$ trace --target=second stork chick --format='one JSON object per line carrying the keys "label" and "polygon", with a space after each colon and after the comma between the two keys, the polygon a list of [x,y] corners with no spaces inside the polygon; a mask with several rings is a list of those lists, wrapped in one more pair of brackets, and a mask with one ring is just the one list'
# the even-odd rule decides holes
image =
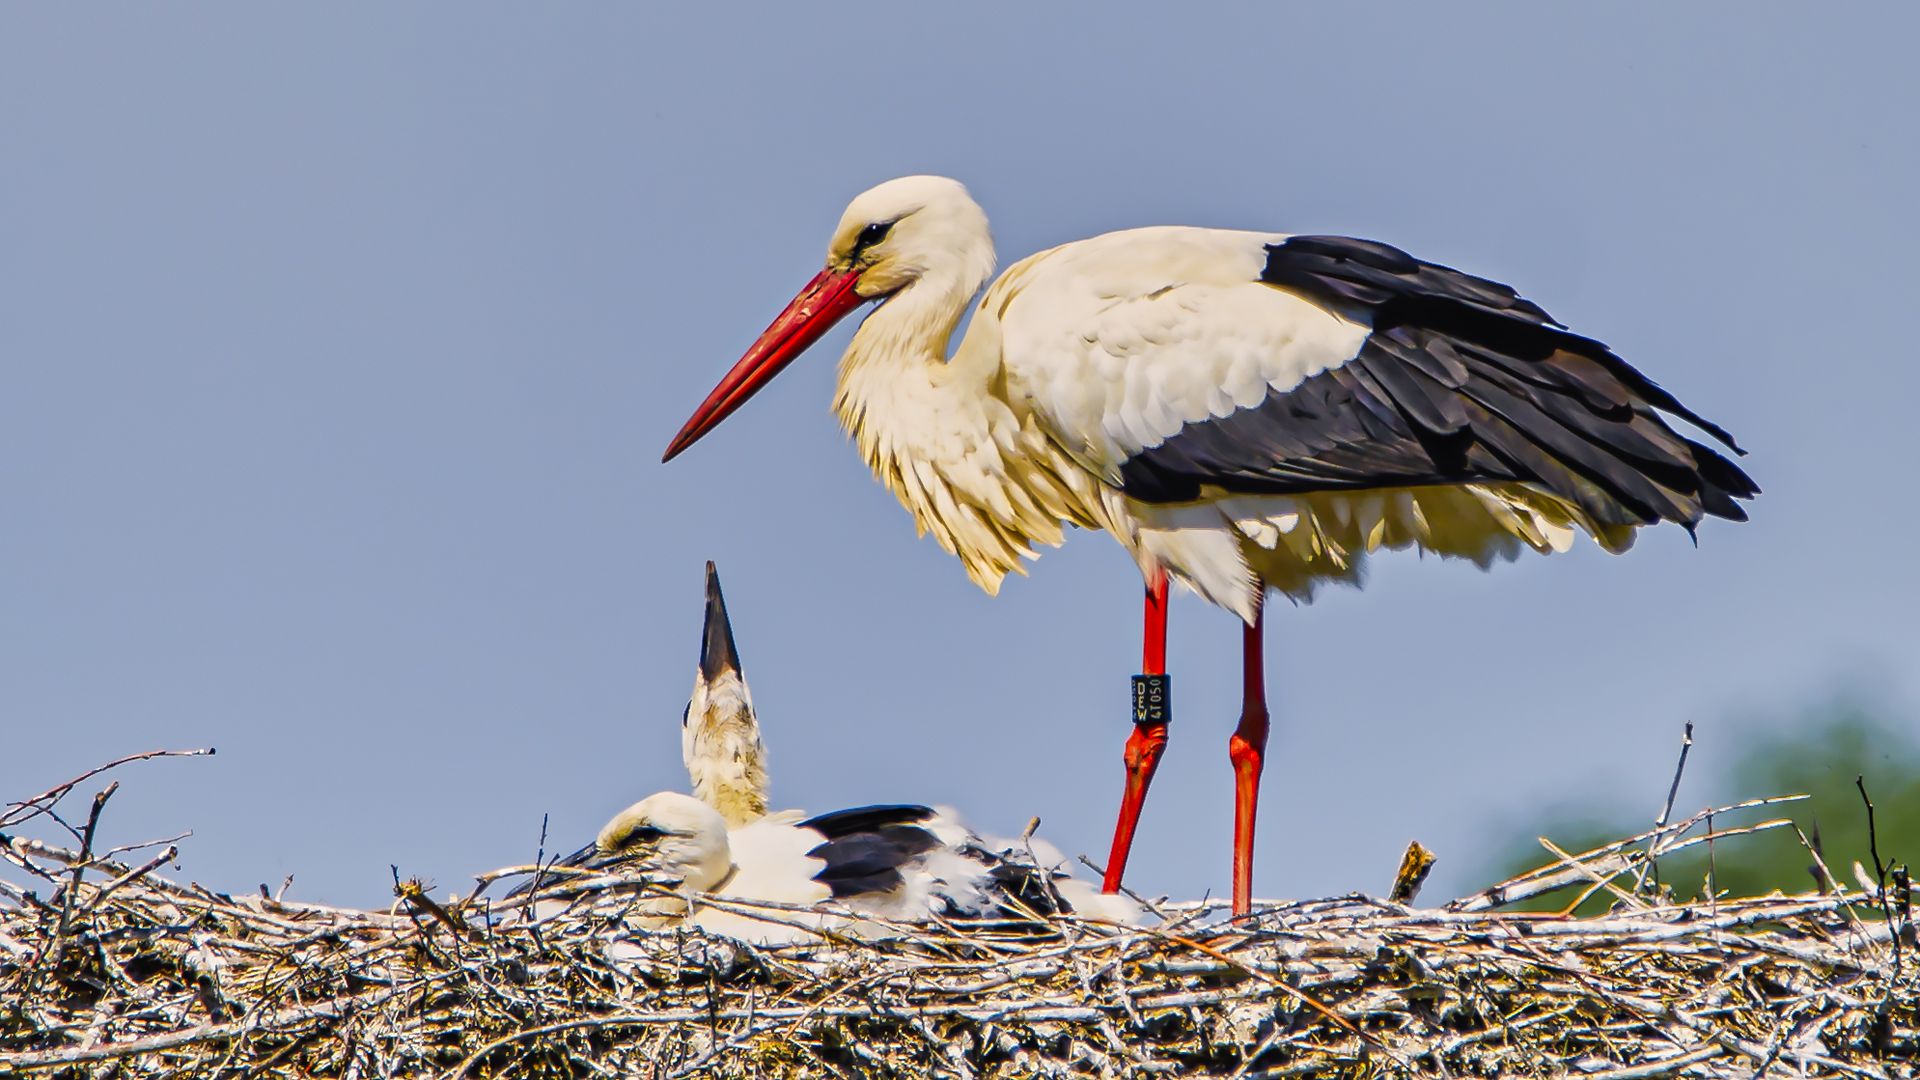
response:
{"label": "second stork chick", "polygon": [[812,817],[797,809],[770,814],[767,750],[741,664],[715,565],[706,565],[705,608],[700,659],[682,727],[683,758],[695,796],[723,818],[738,871],[720,894],[804,904],[834,898],[868,913],[894,919],[926,918],[929,914],[978,916],[996,908],[994,872],[1002,860],[950,813],[919,805],[871,805]]}

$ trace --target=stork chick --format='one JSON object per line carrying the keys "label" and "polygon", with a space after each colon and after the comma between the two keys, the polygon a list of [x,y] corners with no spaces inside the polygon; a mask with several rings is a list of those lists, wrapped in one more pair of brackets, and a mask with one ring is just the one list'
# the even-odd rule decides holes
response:
{"label": "stork chick", "polygon": [[719,813],[729,828],[739,828],[764,817],[769,806],[765,748],[749,690],[743,676],[714,562],[706,563],[706,607],[702,649],[691,699],[683,716],[682,739],[683,757],[696,797]]}
{"label": "stork chick", "polygon": [[[1008,897],[1041,878],[1053,879],[1064,909],[1104,918],[1138,919],[1137,909],[1115,907],[1085,883],[1010,861],[950,816],[924,806],[867,806],[802,820],[802,812],[785,810],[732,830],[707,803],[677,792],[655,793],[619,813],[604,826],[593,843],[557,861],[556,865],[607,874],[650,878],[672,891],[619,901],[623,918],[636,929],[656,929],[686,920],[706,930],[758,944],[801,940],[823,926],[858,934],[886,933],[868,919],[914,922],[940,918],[977,918],[1006,913]],[[841,908],[762,919],[701,903],[698,893],[729,900],[811,906],[835,899]],[[554,875],[538,875],[508,895],[565,887]]]}

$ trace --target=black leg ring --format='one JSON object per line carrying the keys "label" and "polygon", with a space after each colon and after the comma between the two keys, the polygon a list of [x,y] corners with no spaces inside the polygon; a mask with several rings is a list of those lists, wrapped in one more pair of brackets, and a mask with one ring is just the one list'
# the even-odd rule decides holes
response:
{"label": "black leg ring", "polygon": [[1169,723],[1171,718],[1171,703],[1170,676],[1166,674],[1134,675],[1132,679],[1133,701],[1133,719],[1136,725],[1164,725]]}

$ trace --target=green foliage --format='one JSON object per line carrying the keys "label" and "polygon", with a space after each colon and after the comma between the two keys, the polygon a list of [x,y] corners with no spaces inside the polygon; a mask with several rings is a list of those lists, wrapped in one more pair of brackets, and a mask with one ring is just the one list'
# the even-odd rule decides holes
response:
{"label": "green foliage", "polygon": [[[1698,742],[1674,814],[1681,820],[1701,803],[1687,791],[1713,790],[1722,805],[1770,795],[1807,794],[1810,800],[1745,812],[1733,820],[1716,819],[1715,829],[1732,828],[1790,815],[1803,833],[1815,843],[1831,872],[1851,889],[1857,888],[1852,864],[1860,861],[1870,877],[1874,870],[1866,811],[1854,779],[1862,776],[1875,806],[1875,835],[1882,864],[1920,860],[1920,740],[1912,722],[1901,723],[1856,702],[1841,700],[1820,705],[1789,721],[1737,726],[1745,737],[1737,756],[1720,768],[1702,759]],[[1815,891],[1813,859],[1792,829],[1783,829],[1693,848],[1660,861],[1659,877],[1677,899],[1704,898],[1709,872],[1717,895],[1739,897]],[[1534,828],[1505,846],[1488,878],[1495,881],[1551,862],[1535,837],[1543,835],[1572,854],[1651,829],[1666,780],[1649,777],[1645,811],[1637,814],[1601,807],[1594,798],[1547,812],[1545,829]],[[1559,910],[1574,900],[1578,890],[1564,890],[1515,906],[1529,910]],[[1580,907],[1583,915],[1606,910],[1614,898],[1603,890]],[[1703,771],[1711,781],[1699,784]]]}

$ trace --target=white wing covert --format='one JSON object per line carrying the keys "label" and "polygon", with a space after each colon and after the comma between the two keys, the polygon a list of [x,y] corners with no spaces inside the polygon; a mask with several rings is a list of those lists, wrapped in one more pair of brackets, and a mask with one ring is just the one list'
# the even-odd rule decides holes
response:
{"label": "white wing covert", "polygon": [[1353,359],[1370,329],[1258,280],[1267,246],[1284,236],[1163,226],[1111,234],[1046,252],[1012,268],[982,303],[999,315],[1010,400],[1027,403],[1048,433],[1080,465],[1118,488],[1126,459],[1179,433],[1183,426],[1259,405],[1271,389],[1286,391],[1318,372]]}

